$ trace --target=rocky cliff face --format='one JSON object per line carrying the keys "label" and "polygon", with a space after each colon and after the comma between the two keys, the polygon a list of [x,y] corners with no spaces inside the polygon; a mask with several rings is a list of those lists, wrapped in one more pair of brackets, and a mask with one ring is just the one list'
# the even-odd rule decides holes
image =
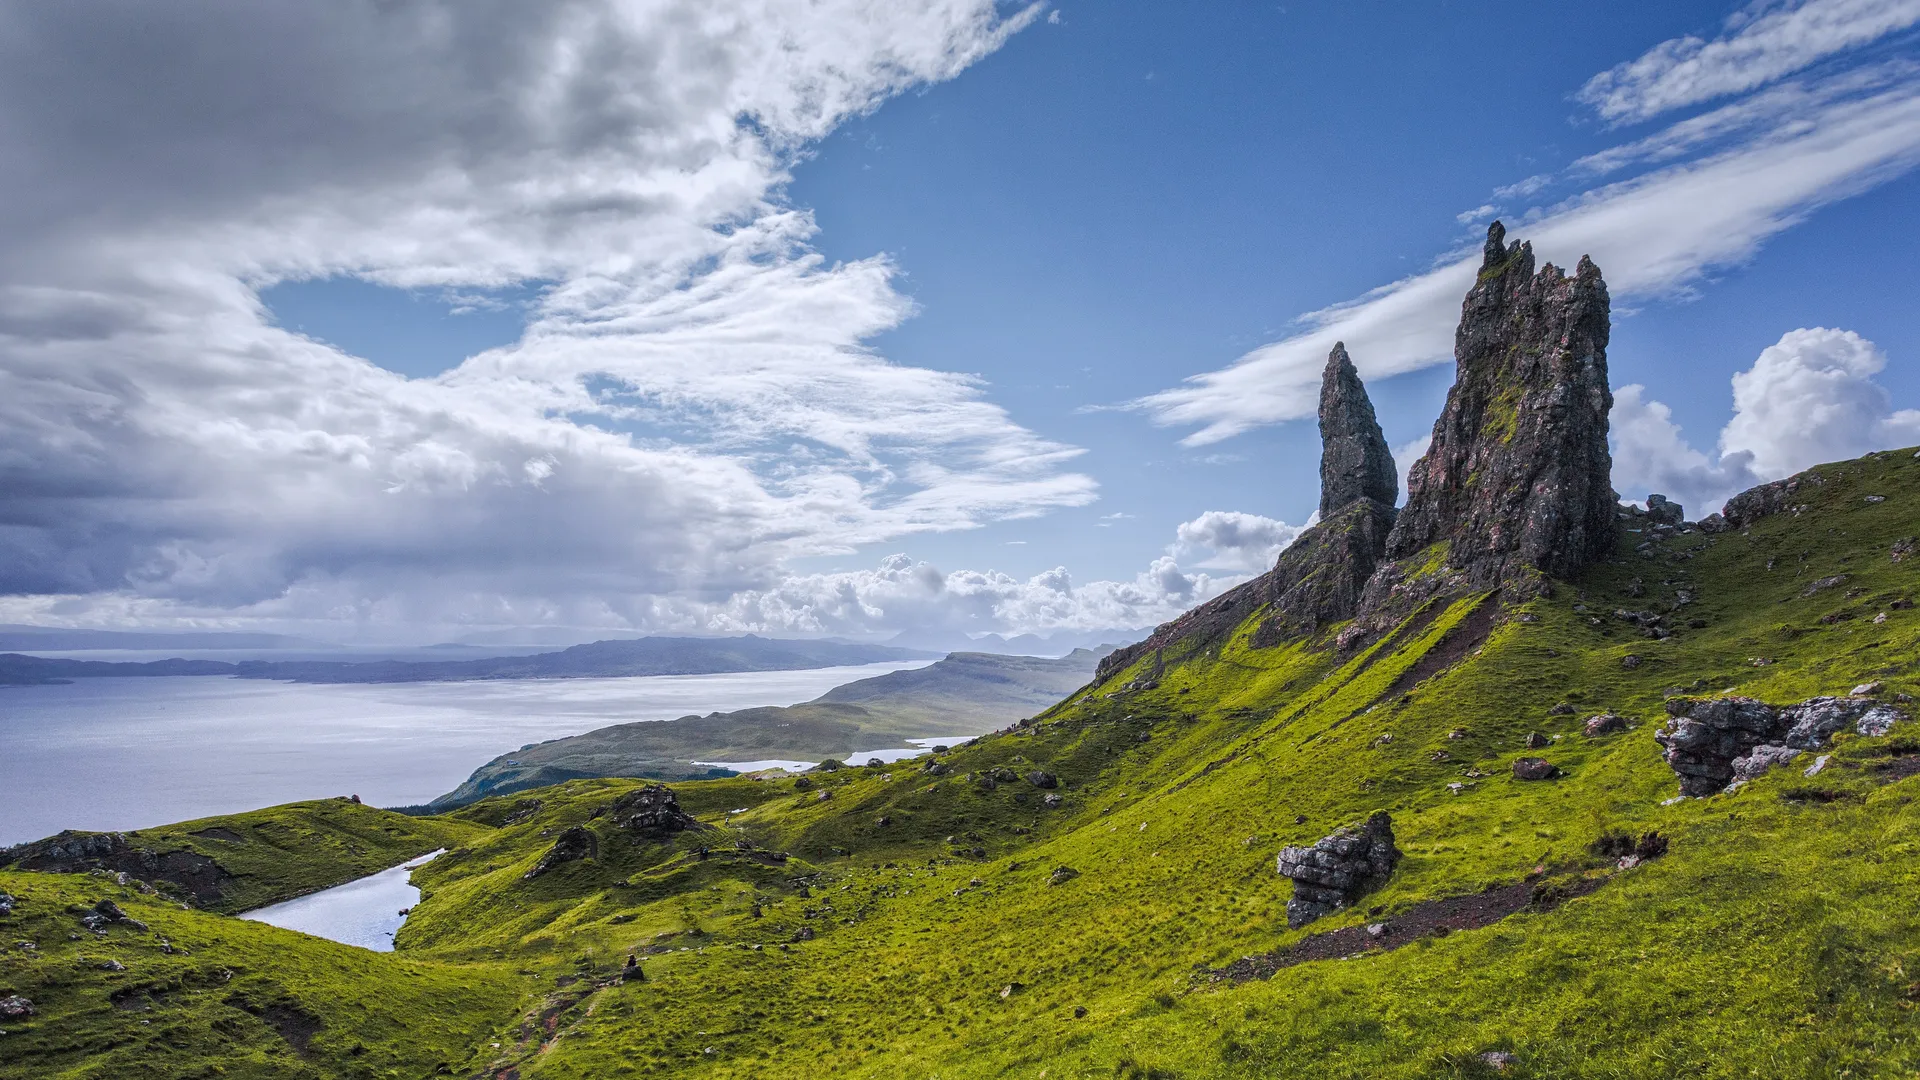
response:
{"label": "rocky cliff face", "polygon": [[1442,542],[1448,545],[1447,562],[1471,588],[1494,588],[1525,567],[1562,579],[1573,574],[1612,546],[1617,498],[1609,483],[1608,416],[1612,402],[1607,380],[1606,354],[1610,325],[1609,297],[1599,269],[1584,256],[1571,277],[1549,263],[1536,274],[1529,244],[1504,245],[1505,229],[1497,221],[1489,230],[1478,280],[1465,299],[1455,345],[1457,375],[1426,455],[1410,472],[1408,500],[1388,541],[1388,557],[1403,558]]}
{"label": "rocky cliff face", "polygon": [[1398,501],[1398,479],[1394,461],[1369,399],[1343,343],[1336,343],[1324,369],[1319,408],[1319,425],[1323,446],[1320,470],[1322,488],[1319,513],[1323,522],[1357,499],[1371,499],[1390,509]]}

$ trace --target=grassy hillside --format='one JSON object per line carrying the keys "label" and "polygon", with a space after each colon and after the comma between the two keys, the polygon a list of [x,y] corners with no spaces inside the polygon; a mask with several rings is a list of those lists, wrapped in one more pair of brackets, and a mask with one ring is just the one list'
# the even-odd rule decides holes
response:
{"label": "grassy hillside", "polygon": [[[1623,533],[1615,557],[1539,600],[1452,596],[1413,613],[1392,635],[1349,655],[1322,638],[1256,649],[1257,610],[1230,638],[1166,660],[1154,689],[1128,692],[1142,665],[1075,694],[1018,728],[925,761],[764,782],[742,778],[676,785],[684,807],[710,826],[657,844],[617,833],[604,809],[637,781],[583,780],[483,801],[440,819],[475,831],[416,877],[427,891],[390,959],[337,950],[265,926],[230,931],[290,942],[274,993],[326,1020],[306,1052],[315,1075],[451,1075],[539,1078],[680,1075],[708,1077],[1877,1077],[1920,1071],[1920,831],[1920,722],[1836,739],[1826,770],[1803,777],[1804,758],[1733,793],[1675,802],[1678,784],[1652,739],[1668,695],[1731,691],[1783,704],[1880,680],[1882,701],[1920,693],[1920,556],[1904,556],[1920,528],[1920,461],[1901,451],[1814,470],[1781,512],[1739,532]],[[26,1021],[1,1021],[0,1076],[48,1076],[85,1067],[63,1044],[109,1045],[126,1023],[78,963],[5,952],[0,988],[52,1004]],[[1289,931],[1274,855],[1386,809],[1405,855],[1391,879],[1356,908]],[[178,1005],[184,1050],[155,1048],[150,1075],[245,1075],[272,1043],[208,992]],[[30,898],[0,929],[62,950],[59,915],[33,914],[99,883],[13,873],[0,888]],[[380,1002],[399,977],[446,992],[421,1033],[434,1048],[400,1051]],[[526,878],[562,830],[579,824],[601,836],[599,856]],[[252,943],[206,930],[194,959],[239,970]],[[1665,837],[1666,853],[1625,870],[1604,837]],[[1514,778],[1521,755],[1546,757],[1562,774],[1544,782]],[[1588,738],[1582,721],[1604,711],[1629,717],[1631,730]],[[644,959],[644,983],[610,977],[630,950]]]}
{"label": "grassy hillside", "polygon": [[932,665],[889,673],[845,684],[810,702],[784,707],[763,707],[669,721],[620,724],[532,746],[487,762],[459,787],[431,804],[439,810],[464,805],[487,795],[504,794],[578,778],[620,776],[680,780],[714,775],[715,771],[694,761],[814,760],[846,757],[856,750],[898,747],[915,738],[970,737],[1032,715],[1086,683],[1103,653],[1082,649],[1058,658],[956,652]]}

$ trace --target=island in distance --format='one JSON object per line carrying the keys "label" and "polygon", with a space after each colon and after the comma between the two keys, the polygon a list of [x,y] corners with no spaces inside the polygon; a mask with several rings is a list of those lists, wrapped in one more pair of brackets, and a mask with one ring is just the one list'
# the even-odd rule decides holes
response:
{"label": "island in distance", "polygon": [[813,640],[779,640],[750,635],[727,638],[650,637],[630,640],[604,640],[552,652],[461,660],[400,661],[246,660],[237,663],[179,658],[142,663],[122,663],[32,656],[15,653],[0,655],[0,685],[34,685],[97,677],[217,675],[308,683],[373,683],[687,675],[801,669],[931,659],[940,653],[882,645]]}
{"label": "island in distance", "polygon": [[443,811],[489,797],[588,777],[641,777],[672,780],[712,777],[714,770],[698,761],[814,760],[845,755],[861,746],[900,745],[911,739],[972,737],[1038,713],[1089,682],[1099,662],[1115,648],[1078,649],[1060,658],[957,652],[927,667],[892,672],[842,685],[814,700],[793,706],[756,708],[663,721],[626,723],[526,747],[486,763],[458,788],[429,804],[433,811]]}

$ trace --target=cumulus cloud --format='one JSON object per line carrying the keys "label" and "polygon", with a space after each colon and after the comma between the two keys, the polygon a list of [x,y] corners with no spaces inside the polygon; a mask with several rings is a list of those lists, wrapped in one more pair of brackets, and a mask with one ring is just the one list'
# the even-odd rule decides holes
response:
{"label": "cumulus cloud", "polygon": [[1194,560],[1198,567],[1242,573],[1260,573],[1271,567],[1278,556],[1314,519],[1310,518],[1306,525],[1294,526],[1272,518],[1237,511],[1207,511],[1191,521],[1181,523],[1176,529],[1176,543],[1172,553]]}
{"label": "cumulus cloud", "polygon": [[[1067,467],[1078,451],[1017,426],[972,377],[891,364],[865,343],[913,314],[884,256],[830,265],[812,249],[813,219],[778,196],[794,157],[843,121],[908,88],[952,77],[1040,15],[1038,5],[1003,14],[993,0],[789,5],[769,2],[347,3],[324,8],[91,2],[6,7],[0,22],[0,392],[0,591],[10,612],[68,619],[462,624],[499,622],[682,628],[732,595],[777,587],[785,560],[1091,502],[1094,482]],[[275,325],[258,292],[274,282],[338,274],[399,287],[469,290],[532,284],[540,295],[524,337],[432,380],[409,380]]]}
{"label": "cumulus cloud", "polygon": [[1886,366],[1886,356],[1871,342],[1854,332],[1827,328],[1793,329],[1759,355],[1752,367],[1732,376],[1734,415],[1721,431],[1714,459],[1688,444],[1664,403],[1647,399],[1644,386],[1632,385],[1616,390],[1611,422],[1616,486],[1634,497],[1657,491],[1671,496],[1702,514],[1717,510],[1727,497],[1756,484],[1786,476],[1824,462],[1850,458],[1875,450],[1920,443],[1920,409],[1894,409],[1889,393],[1872,378]]}
{"label": "cumulus cloud", "polygon": [[1805,0],[1783,3],[1761,0],[1730,16],[1721,34],[1710,41],[1690,35],[1661,42],[1637,58],[1592,77],[1575,96],[1605,119],[1622,123],[1648,119],[1666,111],[1757,88],[1841,52],[1853,49],[1920,23],[1920,0]]}
{"label": "cumulus cloud", "polygon": [[[1736,137],[1713,144],[1710,151],[1587,191],[1510,222],[1509,236],[1530,241],[1538,258],[1568,266],[1589,253],[1602,270],[1616,299],[1684,293],[1711,270],[1749,260],[1769,238],[1799,223],[1819,207],[1864,191],[1920,165],[1920,79],[1861,79],[1841,73],[1785,104],[1755,112],[1750,122],[1725,128]],[[1181,441],[1189,447],[1214,443],[1259,426],[1315,415],[1324,355],[1335,341],[1344,341],[1364,378],[1384,378],[1449,360],[1461,296],[1471,287],[1480,257],[1477,245],[1447,255],[1435,268],[1380,287],[1352,301],[1299,316],[1297,333],[1247,353],[1235,362],[1130,403],[1160,425],[1197,427]],[[1652,155],[1644,148],[1624,157],[1643,161]]]}

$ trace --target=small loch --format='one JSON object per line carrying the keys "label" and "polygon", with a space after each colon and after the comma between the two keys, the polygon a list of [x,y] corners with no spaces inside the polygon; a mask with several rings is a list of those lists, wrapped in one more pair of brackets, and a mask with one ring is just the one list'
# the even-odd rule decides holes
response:
{"label": "small loch", "polygon": [[413,907],[420,899],[420,891],[409,882],[412,871],[440,854],[441,849],[380,872],[295,899],[242,913],[240,917],[375,951],[393,951],[395,935],[406,919],[400,912]]}

